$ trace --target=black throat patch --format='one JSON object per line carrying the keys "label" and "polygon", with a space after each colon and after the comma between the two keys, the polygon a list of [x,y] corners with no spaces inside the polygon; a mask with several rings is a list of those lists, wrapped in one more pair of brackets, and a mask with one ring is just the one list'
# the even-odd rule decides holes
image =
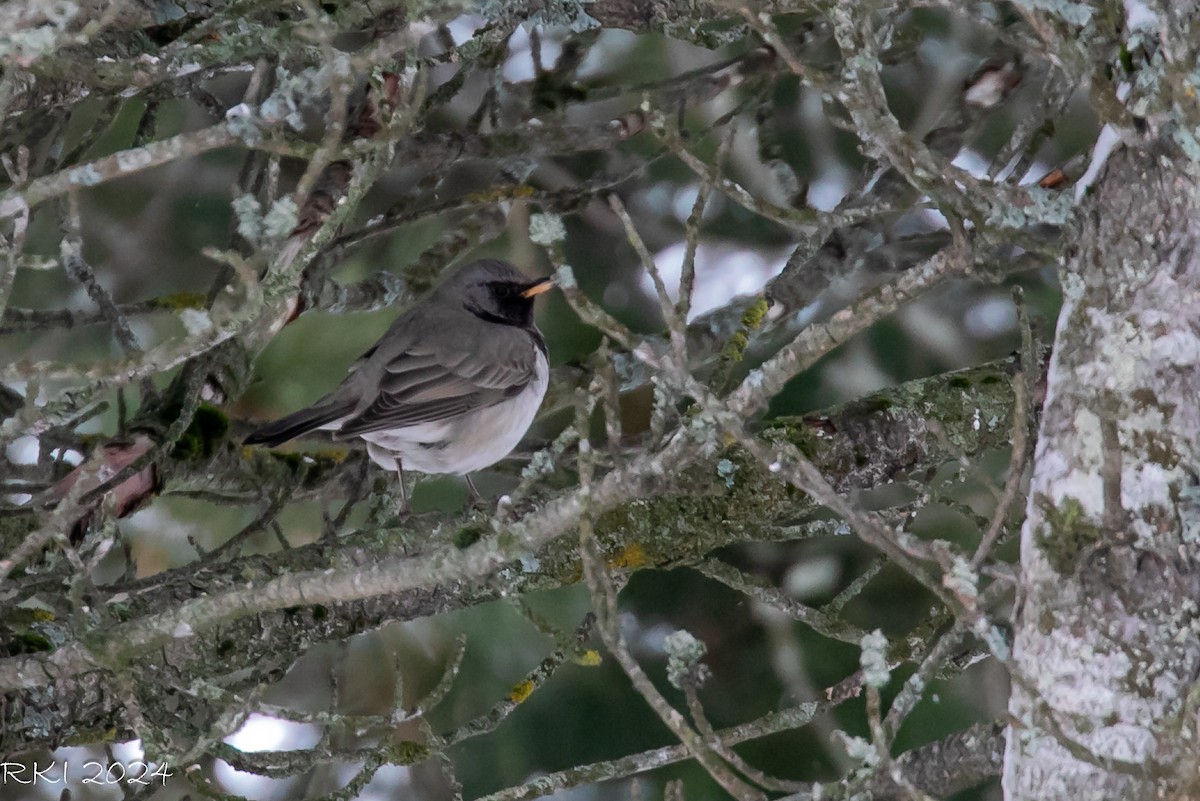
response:
{"label": "black throat patch", "polygon": [[533,304],[526,299],[521,299],[516,303],[505,304],[498,313],[481,307],[475,304],[464,304],[465,308],[479,318],[491,323],[513,326],[527,330],[533,328]]}

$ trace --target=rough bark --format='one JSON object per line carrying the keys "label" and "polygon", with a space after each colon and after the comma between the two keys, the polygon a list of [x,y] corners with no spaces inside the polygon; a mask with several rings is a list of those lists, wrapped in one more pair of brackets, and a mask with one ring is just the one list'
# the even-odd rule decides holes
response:
{"label": "rough bark", "polygon": [[1022,540],[1021,586],[1023,593],[1015,643],[1011,716],[1004,783],[1009,800],[1195,798],[1200,789],[1197,776],[1195,687],[1200,664],[1197,599],[1200,595],[1200,510],[1197,506],[1197,473],[1200,457],[1200,186],[1182,153],[1126,149],[1114,156],[1099,187],[1080,214],[1080,224],[1062,276],[1064,295]]}

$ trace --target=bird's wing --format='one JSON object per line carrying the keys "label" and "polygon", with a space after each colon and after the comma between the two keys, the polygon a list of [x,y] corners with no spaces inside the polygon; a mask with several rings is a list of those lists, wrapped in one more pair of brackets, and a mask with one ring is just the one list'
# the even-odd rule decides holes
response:
{"label": "bird's wing", "polygon": [[446,333],[435,337],[398,336],[388,345],[381,345],[358,371],[364,381],[365,394],[370,395],[376,374],[379,384],[371,402],[344,422],[337,434],[342,437],[451,419],[475,409],[493,405],[520,393],[535,377],[537,352],[528,332],[513,327],[488,324],[485,330],[474,329],[475,335]]}

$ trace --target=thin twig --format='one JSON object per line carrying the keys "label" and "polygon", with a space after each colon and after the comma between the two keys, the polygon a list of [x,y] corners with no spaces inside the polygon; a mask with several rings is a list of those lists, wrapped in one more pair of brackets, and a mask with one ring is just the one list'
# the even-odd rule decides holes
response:
{"label": "thin twig", "polygon": [[631,654],[620,631],[615,588],[595,539],[590,520],[589,496],[591,487],[592,467],[591,449],[583,433],[587,427],[589,404],[581,399],[577,406],[576,427],[581,431],[579,465],[581,491],[583,495],[579,518],[580,553],[584,569],[584,577],[591,593],[598,622],[598,630],[607,647],[643,698],[716,781],[736,798],[748,801],[761,801],[765,796],[738,777],[709,747],[702,738],[664,698]]}

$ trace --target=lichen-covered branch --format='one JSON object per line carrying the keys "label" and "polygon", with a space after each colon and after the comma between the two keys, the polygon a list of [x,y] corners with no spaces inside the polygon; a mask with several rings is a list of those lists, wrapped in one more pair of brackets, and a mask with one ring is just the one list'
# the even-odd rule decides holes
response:
{"label": "lichen-covered branch", "polygon": [[[246,557],[200,569],[187,567],[113,589],[111,605],[122,621],[101,642],[69,644],[48,654],[0,660],[0,687],[11,693],[9,728],[17,742],[67,736],[67,731],[46,730],[40,735],[18,727],[19,714],[38,694],[21,693],[75,675],[88,684],[103,683],[105,665],[123,664],[126,671],[152,670],[160,648],[187,674],[229,670],[239,653],[298,653],[317,640],[337,638],[387,622],[427,616],[496,598],[499,593],[520,593],[577,582],[581,574],[575,545],[555,537],[572,529],[569,509],[580,500],[570,495],[541,507],[496,538],[486,519],[452,529],[436,523],[420,539],[458,543],[418,557],[391,557],[391,541],[374,531],[291,549],[275,556]],[[703,454],[693,446],[675,444],[598,478],[591,494],[598,540],[613,566],[625,569],[681,564],[700,559],[715,548],[746,539],[792,538],[798,533],[791,524],[819,512],[809,498],[775,484],[767,467],[737,450]],[[962,452],[976,454],[1006,445],[1012,396],[1006,373],[1016,362],[1007,361],[946,378],[930,379],[878,394],[811,420],[781,420],[762,433],[763,441],[794,441],[825,471],[838,491],[846,493],[933,468]],[[661,481],[655,462],[669,457],[678,465],[688,453],[695,461],[673,484]],[[225,460],[243,458],[227,450],[215,460],[184,463],[175,469],[208,471]],[[41,637],[64,635],[60,623],[47,620],[24,629]],[[305,480],[323,483],[336,467],[317,464]],[[221,643],[245,643],[250,636],[262,646],[231,651]],[[528,573],[519,567],[522,558],[535,560],[538,570]],[[256,461],[242,468],[266,470],[269,465]],[[114,714],[101,703],[91,714]],[[498,569],[502,584],[487,579]],[[988,424],[975,429],[976,414]]]}

